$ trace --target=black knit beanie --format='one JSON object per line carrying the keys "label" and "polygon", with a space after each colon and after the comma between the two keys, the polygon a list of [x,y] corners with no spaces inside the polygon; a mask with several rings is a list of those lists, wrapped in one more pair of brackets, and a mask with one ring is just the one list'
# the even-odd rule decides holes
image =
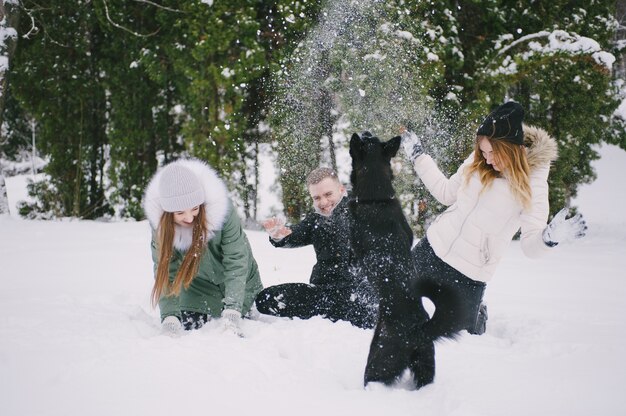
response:
{"label": "black knit beanie", "polygon": [[520,104],[510,101],[500,106],[485,118],[475,134],[485,136],[491,139],[504,140],[515,144],[522,145],[524,136],[522,126],[524,115],[524,111]]}

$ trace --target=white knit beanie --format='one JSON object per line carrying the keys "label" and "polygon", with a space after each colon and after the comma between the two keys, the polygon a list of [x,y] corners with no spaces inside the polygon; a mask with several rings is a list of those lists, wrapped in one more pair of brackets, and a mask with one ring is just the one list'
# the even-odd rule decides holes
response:
{"label": "white knit beanie", "polygon": [[174,212],[183,211],[200,205],[205,202],[204,192],[199,180],[196,176],[193,171],[179,164],[174,163],[165,167],[162,172],[159,184],[160,202],[161,208],[167,212]]}

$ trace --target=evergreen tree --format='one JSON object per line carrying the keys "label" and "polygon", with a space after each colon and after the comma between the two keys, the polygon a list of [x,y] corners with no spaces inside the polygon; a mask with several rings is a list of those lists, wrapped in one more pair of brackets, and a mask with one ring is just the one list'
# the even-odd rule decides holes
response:
{"label": "evergreen tree", "polygon": [[[19,9],[13,1],[0,1],[0,159],[8,152],[12,152],[6,149],[9,139],[6,137],[8,128],[5,127],[4,118],[4,111],[6,106],[8,94],[8,87],[7,77],[10,62],[15,50],[17,34],[16,27],[19,20]],[[5,181],[3,176],[2,165],[0,162],[0,214],[4,214],[8,213],[8,201],[6,195]]]}
{"label": "evergreen tree", "polygon": [[[279,74],[280,86],[273,122],[280,143],[281,183],[284,192],[289,191],[283,199],[289,218],[297,218],[308,200],[303,182],[306,173],[325,161],[319,158],[327,135],[337,133],[338,137],[349,137],[352,132],[370,130],[383,140],[398,134],[401,126],[407,126],[429,136],[429,151],[437,154],[445,167],[456,164],[467,150],[465,142],[457,140],[461,124],[452,115],[461,104],[456,95],[462,88],[456,85],[446,86],[447,67],[461,68],[464,56],[460,54],[457,23],[445,4],[438,2],[401,1],[383,2],[371,0],[362,2],[325,3],[318,24],[312,28],[286,61],[285,69]],[[435,211],[432,207],[440,207],[422,186],[414,187],[415,177],[410,166],[395,163],[396,187],[410,220],[419,232],[424,223]],[[324,125],[335,123],[329,131]],[[348,147],[346,140],[339,144]]]}
{"label": "evergreen tree", "polygon": [[[575,197],[577,186],[592,180],[593,145],[605,141],[626,147],[626,86],[617,63],[612,74],[612,57],[622,58],[626,44],[615,3],[595,0],[540,2],[525,0],[452,1],[364,0],[359,2],[238,0],[224,2],[169,0],[158,2],[107,0],[58,1],[42,7],[38,1],[22,1],[19,35],[29,35],[19,41],[0,107],[4,105],[0,156],[16,155],[30,148],[31,121],[36,122],[38,147],[48,159],[46,181],[30,186],[40,199],[34,204],[21,206],[24,213],[94,218],[110,214],[141,219],[143,188],[158,166],[183,155],[207,160],[226,180],[236,202],[248,218],[256,218],[259,144],[270,142],[277,147],[284,207],[289,218],[298,219],[310,203],[304,181],[308,172],[322,164],[337,167],[337,154],[352,133],[370,129],[384,140],[397,134],[401,125],[416,130],[445,173],[452,173],[472,148],[475,128],[487,112],[506,99],[516,99],[527,109],[527,121],[546,129],[559,140],[561,155],[551,176],[551,205],[555,210]],[[396,187],[418,235],[442,208],[413,175],[410,165],[395,163]]]}
{"label": "evergreen tree", "polygon": [[34,121],[29,115],[25,113],[18,100],[17,101],[11,92],[10,83],[5,91],[5,106],[3,116],[4,119],[0,141],[0,159],[17,160],[21,160],[27,152],[30,153],[30,157],[37,156],[32,154],[32,142]]}
{"label": "evergreen tree", "polygon": [[176,98],[180,100],[178,117],[181,121],[179,140],[187,153],[208,161],[227,181],[230,188],[236,191],[234,195],[244,207],[244,216],[254,216],[250,207],[256,204],[255,183],[248,183],[250,176],[258,175],[256,157],[259,126],[263,118],[264,87],[263,80],[268,75],[267,49],[270,45],[264,38],[266,33],[260,13],[268,9],[268,2],[244,0],[238,2],[206,4],[202,2],[178,2],[177,7],[181,14],[166,16],[165,11],[159,14],[161,21],[167,21],[170,28],[169,42],[160,42],[143,60],[152,60],[152,67],[157,67],[167,59],[172,88],[176,91]]}
{"label": "evergreen tree", "polygon": [[527,109],[527,122],[546,129],[558,142],[560,156],[553,168],[550,178],[550,205],[555,212],[574,198],[580,185],[596,179],[590,163],[599,156],[592,146],[602,142],[611,142],[624,135],[624,130],[612,123],[613,114],[621,101],[611,75],[611,69],[614,58],[608,51],[617,26],[613,16],[613,5],[600,1],[589,1],[574,5],[565,1],[554,2],[540,11],[533,2],[504,1],[502,7],[508,11],[509,28],[493,39],[495,49],[480,61],[483,71],[476,74],[482,78],[477,87],[486,93],[485,107],[502,102],[505,97],[514,98]]}
{"label": "evergreen tree", "polygon": [[[446,173],[451,174],[473,147],[475,129],[486,114],[506,99],[518,100],[527,110],[527,122],[544,128],[559,140],[560,158],[553,168],[550,179],[550,204],[554,211],[570,202],[580,184],[590,182],[595,177],[589,162],[598,157],[592,145],[602,142],[623,143],[625,131],[623,120],[616,116],[615,110],[624,96],[623,81],[611,78],[611,40],[617,28],[611,3],[603,1],[569,1],[543,2],[489,0],[491,1],[429,2],[432,10],[421,15],[422,24],[433,41],[437,37],[444,50],[436,54],[444,61],[445,77],[437,79],[430,93],[437,109],[434,125],[428,121],[417,128],[435,149],[430,149]],[[419,185],[417,191],[420,215],[417,232],[444,208],[431,198]],[[561,44],[561,49],[550,49],[553,44]],[[584,43],[589,49],[580,49]],[[445,148],[454,144],[456,148]]]}
{"label": "evergreen tree", "polygon": [[[310,46],[305,35],[316,24],[321,6],[319,2],[295,2],[281,1],[277,7],[271,31],[272,36],[284,39],[280,45],[281,49],[276,55],[270,90],[275,95],[269,104],[270,108],[269,120],[272,128],[272,138],[276,141],[279,167],[279,180],[282,192],[282,199],[286,216],[293,220],[299,220],[309,205],[309,198],[305,183],[305,178],[311,170],[319,166],[323,128],[320,119],[327,119],[327,113],[322,116],[320,107],[322,94],[317,87],[324,82],[322,75],[328,67],[318,65],[317,58],[311,54],[301,56],[301,51]],[[310,76],[303,77],[304,71],[310,71]]]}
{"label": "evergreen tree", "polygon": [[0,127],[4,122],[3,116],[7,94],[7,74],[9,70],[12,57],[15,51],[17,40],[17,27],[19,23],[20,10],[18,0],[7,1],[3,0],[0,3]]}
{"label": "evergreen tree", "polygon": [[[420,2],[406,2],[406,10],[400,8],[401,24],[414,34],[419,41],[418,61],[423,63],[407,70],[417,74],[425,99],[419,115],[410,119],[406,126],[422,137],[425,148],[436,160],[441,170],[447,174],[454,172],[472,149],[471,134],[467,120],[466,96],[473,79],[467,71],[472,70],[473,60],[474,52],[467,49],[463,42],[469,38],[473,39],[479,35],[467,33],[485,30],[481,25],[467,17],[456,2],[438,1]],[[413,167],[408,163],[404,163],[401,175],[397,176],[396,187],[399,191],[409,221],[417,235],[422,236],[428,225],[445,207],[435,199],[415,175]],[[461,22],[470,26],[466,31]],[[472,7],[469,12],[477,12],[476,7]]]}
{"label": "evergreen tree", "polygon": [[[50,179],[47,193],[39,194],[40,198],[54,199],[61,210],[60,215],[90,218],[99,217],[111,212],[104,195],[104,156],[107,139],[105,129],[105,93],[99,63],[103,36],[96,22],[91,2],[54,3],[43,9],[25,0],[24,5],[29,10],[40,32],[27,39],[21,39],[15,58],[19,76],[12,77],[12,91],[26,110],[36,119],[40,129],[39,137],[42,152],[50,156],[50,161],[45,169]],[[31,29],[31,22],[22,20],[19,33],[28,33]]]}
{"label": "evergreen tree", "polygon": [[256,39],[263,52],[263,56],[258,57],[257,75],[249,81],[241,112],[245,115],[247,128],[243,133],[243,142],[240,149],[237,166],[239,181],[236,188],[245,217],[256,221],[259,199],[258,191],[259,183],[259,155],[261,143],[271,144],[271,137],[268,116],[268,107],[272,98],[271,75],[279,69],[279,57],[286,47],[286,40],[292,36],[291,32],[296,24],[291,10],[284,7],[283,3],[290,7],[293,3],[261,0],[256,2],[254,9],[256,13],[255,19],[259,24],[259,28],[256,34]]}
{"label": "evergreen tree", "polygon": [[[170,7],[163,8],[136,2],[124,2],[97,9],[99,18],[108,40],[103,52],[103,67],[108,94],[108,116],[109,164],[107,172],[110,179],[110,201],[115,206],[118,215],[138,219],[143,218],[142,199],[145,186],[157,167],[158,161],[165,163],[181,155],[185,148],[179,135],[183,119],[178,115],[182,110],[180,88],[177,82],[171,59],[162,45],[174,44],[176,40],[172,23],[184,13]],[[116,23],[110,25],[109,19]]]}
{"label": "evergreen tree", "polygon": [[611,126],[613,130],[612,137],[608,142],[617,145],[626,150],[626,52],[626,0],[618,0],[616,6],[615,15],[615,19],[617,26],[613,40],[613,52],[617,58],[613,68],[614,84],[621,102],[618,108],[614,113],[611,122]]}

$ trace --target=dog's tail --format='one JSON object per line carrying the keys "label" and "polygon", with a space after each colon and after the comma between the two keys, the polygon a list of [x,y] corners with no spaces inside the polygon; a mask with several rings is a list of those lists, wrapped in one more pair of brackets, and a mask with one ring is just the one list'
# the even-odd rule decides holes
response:
{"label": "dog's tail", "polygon": [[435,311],[431,317],[422,326],[423,332],[426,337],[433,341],[442,338],[455,339],[461,330],[465,329],[464,318],[460,315],[463,310],[464,299],[462,295],[459,291],[445,289],[439,284],[428,279],[424,279],[415,284],[415,294],[418,299],[425,297],[431,300],[435,307]]}

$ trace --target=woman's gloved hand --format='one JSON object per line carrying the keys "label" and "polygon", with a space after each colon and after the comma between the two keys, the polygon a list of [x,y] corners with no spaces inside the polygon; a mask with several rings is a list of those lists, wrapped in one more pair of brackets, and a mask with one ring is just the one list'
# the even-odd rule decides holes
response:
{"label": "woman's gloved hand", "polygon": [[402,141],[401,142],[405,153],[408,159],[412,163],[414,163],[417,157],[424,153],[424,150],[420,138],[413,132],[409,130],[404,130],[401,134]]}
{"label": "woman's gloved hand", "polygon": [[221,316],[222,320],[222,325],[225,331],[229,331],[240,337],[244,336],[240,326],[241,320],[241,314],[239,311],[232,309],[224,309]]}
{"label": "woman's gloved hand", "polygon": [[173,316],[168,316],[163,319],[162,324],[162,332],[167,335],[172,336],[176,336],[180,335],[182,328],[181,322],[178,317],[171,315]]}
{"label": "woman's gloved hand", "polygon": [[543,232],[543,239],[546,245],[551,246],[556,246],[558,243],[572,240],[584,237],[587,229],[586,223],[581,214],[579,213],[570,218],[566,218],[569,210],[567,207],[559,211],[552,220],[546,227]]}

